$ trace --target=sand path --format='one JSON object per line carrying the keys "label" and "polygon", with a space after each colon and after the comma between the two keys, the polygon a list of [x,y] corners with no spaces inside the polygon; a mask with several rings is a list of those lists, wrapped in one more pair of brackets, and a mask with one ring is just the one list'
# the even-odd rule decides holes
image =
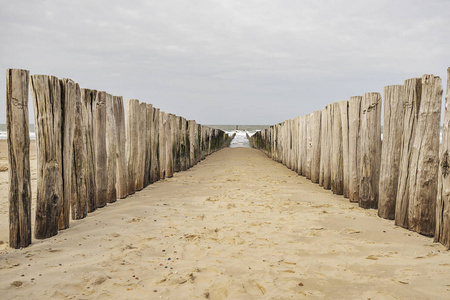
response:
{"label": "sand path", "polygon": [[136,194],[92,213],[84,220],[71,222],[71,228],[50,239],[34,242],[30,248],[19,250],[4,248],[0,255],[0,290],[2,299],[253,299],[312,299],[325,297],[331,299],[450,299],[450,253],[430,239],[394,226],[393,222],[377,218],[375,210],[363,210],[341,197],[335,196],[263,155],[257,150],[242,148],[227,148],[212,155],[188,171],[176,174],[173,178],[158,182]]}

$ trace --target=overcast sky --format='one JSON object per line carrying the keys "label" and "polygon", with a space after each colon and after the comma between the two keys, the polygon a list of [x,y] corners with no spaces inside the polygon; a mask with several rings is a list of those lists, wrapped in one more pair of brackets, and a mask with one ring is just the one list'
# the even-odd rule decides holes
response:
{"label": "overcast sky", "polygon": [[[8,67],[29,69],[31,74],[44,74],[73,79],[83,87],[106,91],[112,94],[151,103],[165,111],[191,119],[203,124],[273,124],[318,110],[330,103],[368,92],[382,92],[385,85],[402,84],[405,79],[420,76],[426,73],[441,76],[445,86],[447,69],[450,65],[450,1],[382,0],[365,1],[313,0],[148,0],[144,1],[86,0],[0,0],[0,67],[4,75]],[[5,123],[5,76],[1,75],[0,92],[0,123]]]}

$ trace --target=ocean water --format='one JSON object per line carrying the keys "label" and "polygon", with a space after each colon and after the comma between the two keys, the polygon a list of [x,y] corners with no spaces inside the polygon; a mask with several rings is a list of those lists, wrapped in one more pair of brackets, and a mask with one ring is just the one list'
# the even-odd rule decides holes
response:
{"label": "ocean water", "polygon": [[[6,140],[7,138],[7,129],[6,124],[0,124],[0,140]],[[29,129],[30,139],[34,140],[36,137],[35,132],[35,128],[34,124],[29,124]]]}
{"label": "ocean water", "polygon": [[249,140],[247,138],[247,134],[250,136],[254,135],[257,132],[265,129],[270,127],[267,125],[207,125],[207,126],[225,131],[229,136],[235,134],[234,138],[230,144],[230,148],[235,148],[240,147],[251,148]]}

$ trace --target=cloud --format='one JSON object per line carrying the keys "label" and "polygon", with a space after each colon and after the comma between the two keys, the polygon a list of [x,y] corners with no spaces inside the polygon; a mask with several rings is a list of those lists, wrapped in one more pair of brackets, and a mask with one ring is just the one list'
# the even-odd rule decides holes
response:
{"label": "cloud", "polygon": [[[72,78],[82,86],[101,90],[151,103],[165,111],[185,116],[205,124],[220,123],[271,124],[320,109],[329,103],[370,91],[382,91],[383,86],[402,83],[404,79],[428,73],[444,76],[448,61],[450,21],[446,13],[450,8],[448,1],[326,1],[210,0],[126,1],[10,1],[0,0],[0,37],[3,42],[0,52],[0,68],[5,69],[11,67],[29,69],[32,74],[46,74]],[[5,100],[1,104],[0,123],[5,122]],[[0,93],[5,96],[4,83],[0,88]]]}

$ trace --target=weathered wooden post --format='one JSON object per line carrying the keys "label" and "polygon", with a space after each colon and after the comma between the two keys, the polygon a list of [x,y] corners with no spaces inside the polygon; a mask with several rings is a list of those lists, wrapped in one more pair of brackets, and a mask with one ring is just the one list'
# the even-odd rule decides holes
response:
{"label": "weathered wooden post", "polygon": [[349,198],[349,180],[350,176],[349,171],[349,103],[347,100],[339,101],[339,107],[341,115],[342,137],[343,164],[343,194],[345,198]]}
{"label": "weathered wooden post", "polygon": [[379,193],[378,214],[382,218],[394,220],[395,216],[395,208],[397,193],[401,150],[402,146],[403,113],[404,97],[404,85],[392,85],[384,87],[384,112],[382,152],[380,171]]}
{"label": "weathered wooden post", "polygon": [[379,173],[381,154],[381,95],[378,93],[365,93],[362,99],[361,109],[362,109],[360,137],[361,135],[360,162],[360,177],[359,200],[359,206],[363,208],[377,208],[378,203]]}
{"label": "weathered wooden post", "polygon": [[320,165],[319,182],[319,186],[324,187],[325,173],[325,168],[326,170],[328,163],[329,165],[329,150],[327,136],[328,138],[328,131],[327,133],[328,127],[328,116],[327,107],[326,107],[321,110],[321,129],[320,136],[321,134],[320,140],[321,138],[320,158],[321,156]]}
{"label": "weathered wooden post", "polygon": [[166,138],[167,140],[165,128],[166,117],[164,112],[160,111],[159,124],[159,157],[160,175],[160,179],[165,179],[166,175],[166,165],[167,167],[166,158]]}
{"label": "weathered wooden post", "polygon": [[152,125],[153,131],[151,136],[152,140],[151,157],[151,178],[150,182],[152,183],[158,181],[160,178],[159,154],[159,126],[160,110],[154,107],[153,108],[153,120]]}
{"label": "weathered wooden post", "polygon": [[165,148],[166,152],[166,178],[170,178],[173,177],[173,163],[172,132],[171,128],[172,118],[175,116],[171,114],[165,114],[164,130],[165,132],[166,140],[166,144]]}
{"label": "weathered wooden post", "polygon": [[126,156],[128,167],[128,194],[130,195],[135,193],[136,189],[136,172],[138,152],[138,122],[139,116],[135,113],[139,111],[139,101],[136,99],[127,99],[126,108]]}
{"label": "weathered wooden post", "polygon": [[422,75],[422,92],[421,101],[415,134],[410,169],[410,198],[408,218],[409,229],[427,236],[433,236],[435,232],[436,212],[436,202],[438,178],[439,160],[439,146],[440,122],[442,99],[442,82],[439,77],[431,75]]}
{"label": "weathered wooden post", "polygon": [[84,112],[84,128],[86,147],[86,174],[85,172],[86,180],[87,202],[87,209],[88,213],[95,211],[97,207],[96,194],[96,189],[97,189],[95,180],[96,176],[96,165],[94,135],[94,118],[95,114],[96,104],[97,91],[93,90],[85,89],[81,89],[81,100],[84,107],[83,114]]}
{"label": "weathered wooden post", "polygon": [[107,157],[106,130],[107,121],[106,104],[106,92],[102,91],[98,91],[97,96],[94,124],[95,138],[96,168],[96,184],[97,188],[96,191],[97,207],[104,207],[108,201],[108,197],[107,188],[108,184]]}
{"label": "weathered wooden post", "polygon": [[153,112],[154,110],[152,104],[147,104],[146,107],[146,146],[145,165],[145,169],[144,186],[148,186],[152,181],[151,182],[152,172],[152,152],[153,136],[152,138],[153,130]]}
{"label": "weathered wooden post", "polygon": [[194,120],[190,120],[188,121],[189,137],[189,168],[193,167],[195,164],[195,132],[196,124]]}
{"label": "weathered wooden post", "polygon": [[85,128],[85,119],[84,108],[81,99],[81,92],[78,84],[75,84],[75,97],[73,98],[75,111],[71,112],[74,114],[73,145],[72,165],[71,188],[70,202],[72,219],[81,219],[86,217],[88,212],[87,207],[88,198],[86,175],[88,166],[87,163],[87,150]]}
{"label": "weathered wooden post", "polygon": [[123,99],[121,96],[114,96],[113,99],[114,116],[116,127],[117,150],[116,165],[116,194],[117,198],[122,199],[128,196],[128,173],[126,155],[126,134],[125,121]]}
{"label": "weathered wooden post", "polygon": [[350,98],[349,105],[349,202],[359,202],[359,180],[360,172],[359,163],[360,141],[361,112],[362,96],[354,96]]}
{"label": "weathered wooden post", "polygon": [[440,150],[440,163],[438,175],[438,188],[436,208],[436,228],[434,241],[442,243],[447,249],[450,249],[450,171],[450,159],[449,155],[450,151],[450,67],[447,70],[447,86],[445,100],[445,111],[442,132],[442,142]]}
{"label": "weathered wooden post", "polygon": [[320,166],[321,142],[321,111],[315,111],[312,115],[310,120],[311,126],[311,139],[312,145],[311,166],[311,181],[314,183],[319,183]]}
{"label": "weathered wooden post", "polygon": [[189,147],[189,146],[187,142],[187,132],[188,134],[187,126],[187,122],[185,118],[181,118],[181,127],[180,148],[180,155],[181,161],[180,163],[181,167],[181,171],[185,171],[188,167],[187,166],[188,162],[187,155]]}
{"label": "weathered wooden post", "polygon": [[322,125],[327,127],[324,133],[326,134],[324,142],[321,146],[326,148],[324,158],[324,172],[323,189],[331,189],[332,181],[332,173],[331,169],[332,163],[332,121],[333,121],[332,114],[333,110],[332,109],[332,104],[326,105],[326,125],[323,121]]}
{"label": "weathered wooden post", "polygon": [[180,148],[179,150],[180,144],[180,130],[179,132],[180,120],[181,118],[175,115],[173,115],[171,119],[171,123],[172,145],[173,167],[173,172],[178,172],[181,170],[180,161]]}
{"label": "weathered wooden post", "polygon": [[331,112],[331,125],[332,123],[331,132],[331,189],[333,193],[339,195],[343,195],[344,178],[343,169],[343,145],[341,115],[339,104],[338,102],[330,104]]}
{"label": "weathered wooden post", "polygon": [[62,116],[61,131],[63,135],[62,140],[62,155],[63,187],[63,200],[59,208],[59,218],[58,225],[60,231],[69,227],[70,215],[70,207],[72,190],[73,148],[74,128],[76,99],[77,95],[75,82],[69,79],[60,79],[61,91],[61,104]]}
{"label": "weathered wooden post", "polygon": [[135,167],[135,190],[138,191],[144,189],[145,165],[146,147],[147,143],[146,141],[147,133],[146,129],[147,127],[147,123],[146,119],[147,113],[146,103],[140,102],[142,103],[138,103],[137,111],[135,112],[135,116],[137,120],[137,137],[138,141],[137,146],[137,159]]}
{"label": "weathered wooden post", "polygon": [[114,203],[117,199],[116,192],[117,158],[117,132],[115,119],[114,114],[114,109],[113,96],[110,94],[106,94],[106,100],[105,104],[106,110],[106,135],[107,169],[107,203]]}
{"label": "weathered wooden post", "polygon": [[418,116],[421,104],[422,86],[421,78],[414,78],[405,80],[405,93],[403,109],[403,120],[402,141],[399,170],[398,184],[395,213],[395,225],[400,226],[405,228],[409,228],[408,221],[408,217],[410,194],[409,180],[411,159],[412,155],[412,149],[414,142]]}
{"label": "weathered wooden post", "polygon": [[31,191],[30,161],[29,154],[30,148],[29,129],[28,106],[28,94],[29,74],[29,70],[8,69],[6,73],[6,111],[7,131],[9,174],[9,246],[16,249],[26,247],[31,244],[31,200],[32,196]]}
{"label": "weathered wooden post", "polygon": [[302,144],[301,149],[303,153],[302,158],[302,171],[301,175],[306,176],[309,171],[309,167],[307,162],[308,156],[308,137],[307,133],[308,121],[308,116],[303,116],[302,123]]}
{"label": "weathered wooden post", "polygon": [[305,176],[307,179],[311,179],[311,168],[312,158],[313,152],[312,154],[313,149],[312,144],[312,120],[313,114],[309,114],[305,116],[306,130],[306,169]]}
{"label": "weathered wooden post", "polygon": [[39,239],[47,238],[56,235],[58,231],[59,205],[62,205],[63,197],[62,165],[61,116],[61,91],[58,78],[52,76],[38,75],[33,75],[31,78],[31,93],[33,97],[36,136],[37,158],[38,163],[37,172],[37,189],[36,208],[35,237]]}

